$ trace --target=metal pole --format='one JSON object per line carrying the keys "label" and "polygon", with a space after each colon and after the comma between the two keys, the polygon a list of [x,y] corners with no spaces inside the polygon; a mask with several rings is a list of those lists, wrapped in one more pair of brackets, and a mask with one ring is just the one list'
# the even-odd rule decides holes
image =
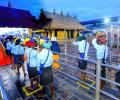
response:
{"label": "metal pole", "polygon": [[117,30],[117,50],[119,50],[119,27]]}
{"label": "metal pole", "polygon": [[112,53],[111,55],[112,48],[113,44],[112,46],[113,41],[112,43],[113,39],[113,34],[112,36],[113,32],[113,26],[111,26],[110,29],[111,33],[110,46],[109,54],[110,56],[110,64],[112,64]]}
{"label": "metal pole", "polygon": [[66,32],[64,28],[64,48],[65,52],[64,50],[65,54],[67,54],[66,42]]}
{"label": "metal pole", "polygon": [[100,100],[100,82],[101,70],[101,65],[100,67],[101,61],[99,60],[97,60],[97,64],[96,77],[96,98],[95,96],[96,99],[94,100]]}
{"label": "metal pole", "polygon": [[119,37],[118,43],[119,47],[118,45],[118,51],[120,47],[120,26],[119,28],[119,33],[118,37]]}

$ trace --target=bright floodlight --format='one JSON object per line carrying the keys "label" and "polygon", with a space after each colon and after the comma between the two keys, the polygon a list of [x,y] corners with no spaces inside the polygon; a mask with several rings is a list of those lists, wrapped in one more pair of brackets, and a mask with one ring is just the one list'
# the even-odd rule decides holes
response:
{"label": "bright floodlight", "polygon": [[105,18],[104,21],[105,24],[107,24],[111,21],[110,20],[109,18]]}

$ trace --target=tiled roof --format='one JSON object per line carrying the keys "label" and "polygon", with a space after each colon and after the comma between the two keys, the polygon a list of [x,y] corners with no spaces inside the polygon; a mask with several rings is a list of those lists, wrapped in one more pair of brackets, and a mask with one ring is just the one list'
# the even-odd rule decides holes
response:
{"label": "tiled roof", "polygon": [[0,27],[36,27],[37,25],[35,23],[35,17],[31,15],[31,13],[30,12],[25,10],[21,10],[13,8],[4,7],[0,6]]}

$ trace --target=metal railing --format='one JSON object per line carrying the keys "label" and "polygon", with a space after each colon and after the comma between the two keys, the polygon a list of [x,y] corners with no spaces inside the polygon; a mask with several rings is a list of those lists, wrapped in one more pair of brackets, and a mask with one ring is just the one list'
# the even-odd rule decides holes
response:
{"label": "metal railing", "polygon": [[[95,65],[96,67],[96,74],[94,73],[92,73],[86,70],[82,70],[76,67],[74,67],[70,65],[59,61],[60,64],[64,65],[64,67],[68,66],[69,67],[80,71],[86,73],[86,74],[91,76],[95,78],[96,83],[96,87],[94,86],[92,86],[89,84],[71,75],[69,75],[69,74],[59,70],[53,69],[57,71],[58,71],[58,72],[63,74],[73,79],[74,80],[78,81],[95,90],[96,90],[95,99],[96,100],[100,100],[101,93],[102,94],[103,94],[113,99],[118,100],[120,99],[115,96],[105,91],[100,89],[100,80],[104,80],[104,81],[114,85],[117,86],[119,86],[120,88],[120,84],[114,81],[107,78],[105,78],[101,77],[101,66],[105,66],[106,69],[108,69],[120,71],[120,67],[119,69],[118,67],[106,64],[101,64],[101,61],[98,60],[97,62],[93,60],[89,60],[81,59],[77,57],[62,53],[57,53],[61,56],[62,56],[78,60],[78,59],[80,60],[84,60],[88,62],[89,63],[91,63]],[[71,62],[69,61],[68,61],[69,64]],[[67,61],[66,59],[65,62],[68,62]]]}
{"label": "metal railing", "polygon": [[[68,44],[61,44],[60,47],[61,48],[61,52],[64,52],[66,55],[67,53],[70,54],[71,52],[74,52],[75,54],[78,53],[78,50],[77,47],[71,44],[68,45]],[[110,55],[108,56],[108,60],[110,64],[117,64],[120,63],[120,54],[114,54],[114,52],[118,51],[118,50],[111,51],[111,56]],[[88,55],[90,57],[90,59],[93,58],[93,55],[95,57],[96,56],[95,50],[93,50],[94,49],[94,47],[90,46],[90,48],[88,52]],[[65,47],[67,47],[65,48]],[[66,46],[65,45],[66,45]]]}

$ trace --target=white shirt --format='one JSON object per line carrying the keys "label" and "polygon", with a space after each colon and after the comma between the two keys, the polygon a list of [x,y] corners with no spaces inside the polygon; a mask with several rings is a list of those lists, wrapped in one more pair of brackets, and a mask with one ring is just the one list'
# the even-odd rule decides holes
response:
{"label": "white shirt", "polygon": [[29,63],[29,66],[32,67],[37,67],[37,57],[38,53],[37,50],[32,49],[34,48],[28,48],[28,46],[25,50],[25,54],[27,57],[27,63]]}
{"label": "white shirt", "polygon": [[84,49],[85,50],[85,54],[84,59],[88,59],[88,55],[89,43],[87,41],[86,50],[85,47],[86,41],[84,40],[76,42],[74,40],[73,45],[74,45],[78,46],[78,50],[80,53],[84,53]]}
{"label": "white shirt", "polygon": [[49,49],[42,49],[42,51],[38,54],[37,58],[37,62],[38,66],[37,65],[38,72],[41,66],[40,65],[41,63],[42,65],[45,61],[47,58],[46,64],[45,62],[44,68],[47,67],[51,66],[53,62],[53,55],[52,51],[49,50],[49,55],[47,60],[48,50]]}
{"label": "white shirt", "polygon": [[24,55],[24,47],[19,45],[15,45],[13,49],[15,50],[13,51],[15,55],[21,54],[19,55]]}
{"label": "white shirt", "polygon": [[[97,44],[97,39],[93,39],[92,42],[92,43],[95,48],[97,52],[97,59],[100,60],[102,60],[105,56],[105,59],[107,59],[108,53],[108,49],[107,45],[102,45],[104,44],[101,45]],[[104,56],[104,54],[105,54],[105,55]]]}

